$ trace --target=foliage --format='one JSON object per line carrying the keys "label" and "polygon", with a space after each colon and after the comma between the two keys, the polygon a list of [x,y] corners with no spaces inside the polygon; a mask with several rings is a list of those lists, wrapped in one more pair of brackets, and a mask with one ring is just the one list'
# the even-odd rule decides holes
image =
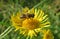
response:
{"label": "foliage", "polygon": [[[60,32],[59,34],[60,30],[60,7],[59,3],[60,5],[60,0],[0,0],[0,34],[4,32],[6,28],[9,28],[7,27],[11,26],[10,19],[10,17],[12,13],[17,13],[15,12],[21,11],[21,9],[25,7],[29,7],[31,9],[32,8],[38,8],[42,9],[45,13],[46,14],[50,15],[49,16],[49,20],[51,23],[51,27],[50,28],[54,36],[54,39],[60,39]],[[2,39],[21,39],[19,38],[24,39],[27,37],[23,37],[23,35],[16,34],[20,32],[16,31],[18,32],[11,31],[8,35],[4,36],[4,38]],[[39,39],[39,35],[41,37],[38,33],[38,37],[37,38]],[[36,39],[36,37],[34,37],[32,38]],[[10,29],[11,28],[7,29],[10,30]],[[36,6],[37,6],[38,7],[36,7]]]}

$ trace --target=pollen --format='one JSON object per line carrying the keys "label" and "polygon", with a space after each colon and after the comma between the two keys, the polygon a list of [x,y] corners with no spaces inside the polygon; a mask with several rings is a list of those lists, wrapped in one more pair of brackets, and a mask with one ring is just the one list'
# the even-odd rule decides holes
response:
{"label": "pollen", "polygon": [[37,29],[39,24],[39,21],[35,19],[27,19],[23,21],[22,26],[23,27],[30,30]]}

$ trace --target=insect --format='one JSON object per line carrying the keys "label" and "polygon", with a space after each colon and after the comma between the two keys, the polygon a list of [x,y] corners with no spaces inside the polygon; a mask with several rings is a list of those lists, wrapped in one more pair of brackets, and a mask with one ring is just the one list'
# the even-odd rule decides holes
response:
{"label": "insect", "polygon": [[22,18],[34,18],[34,14],[26,13],[24,14],[23,14],[19,17]]}

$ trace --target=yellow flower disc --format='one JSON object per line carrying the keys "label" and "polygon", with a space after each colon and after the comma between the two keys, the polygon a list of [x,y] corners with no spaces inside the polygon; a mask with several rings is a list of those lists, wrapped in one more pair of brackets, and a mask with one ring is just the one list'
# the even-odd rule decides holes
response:
{"label": "yellow flower disc", "polygon": [[22,26],[23,27],[30,30],[37,29],[39,25],[39,21],[35,19],[27,19],[23,21]]}

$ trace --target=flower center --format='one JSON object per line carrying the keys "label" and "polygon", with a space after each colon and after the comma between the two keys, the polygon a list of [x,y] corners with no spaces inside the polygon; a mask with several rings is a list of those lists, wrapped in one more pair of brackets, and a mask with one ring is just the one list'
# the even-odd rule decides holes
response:
{"label": "flower center", "polygon": [[27,28],[25,29],[30,29],[30,30],[38,28],[39,22],[38,20],[34,19],[25,19],[22,23],[22,27]]}

